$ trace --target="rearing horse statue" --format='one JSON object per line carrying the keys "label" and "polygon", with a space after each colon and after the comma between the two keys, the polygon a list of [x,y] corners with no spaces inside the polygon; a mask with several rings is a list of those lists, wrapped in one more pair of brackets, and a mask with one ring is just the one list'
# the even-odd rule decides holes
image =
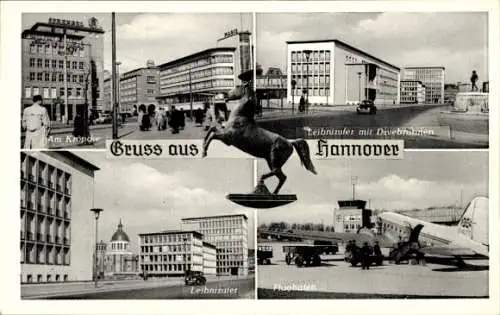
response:
{"label": "rearing horse statue", "polygon": [[222,131],[213,126],[208,130],[204,140],[203,153],[203,157],[206,157],[209,146],[212,140],[219,140],[228,146],[232,145],[244,152],[249,154],[255,157],[265,159],[271,171],[260,176],[259,185],[264,185],[264,180],[275,175],[280,181],[272,194],[278,194],[287,177],[282,171],[282,167],[287,161],[295,149],[300,157],[301,163],[306,169],[315,174],[317,174],[314,166],[310,158],[309,146],[304,139],[288,140],[280,135],[259,127],[255,120],[255,107],[251,92],[250,79],[242,87],[236,88],[229,92],[229,99],[240,99],[239,105],[232,110],[225,127]]}

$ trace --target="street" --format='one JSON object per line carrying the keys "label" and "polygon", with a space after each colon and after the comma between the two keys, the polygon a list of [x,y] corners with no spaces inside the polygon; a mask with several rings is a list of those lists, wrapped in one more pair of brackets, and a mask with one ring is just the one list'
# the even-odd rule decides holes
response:
{"label": "street", "polygon": [[209,280],[205,286],[187,286],[182,283],[181,279],[175,279],[167,281],[159,281],[155,283],[154,281],[142,281],[133,284],[123,285],[121,283],[101,284],[100,288],[94,289],[94,288],[77,291],[68,290],[68,292],[64,293],[38,295],[32,294],[28,296],[23,296],[23,299],[253,299],[255,295],[255,277],[214,280]]}

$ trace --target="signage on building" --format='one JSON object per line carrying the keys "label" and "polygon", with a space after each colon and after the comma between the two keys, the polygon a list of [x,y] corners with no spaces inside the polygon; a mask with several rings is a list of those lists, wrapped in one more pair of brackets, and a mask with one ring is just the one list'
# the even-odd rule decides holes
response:
{"label": "signage on building", "polygon": [[64,26],[83,27],[85,27],[84,26],[83,22],[71,20],[67,20],[54,18],[49,18],[49,22],[48,23],[53,25]]}
{"label": "signage on building", "polygon": [[225,40],[224,39],[235,36],[239,34],[238,30],[236,28],[234,29],[233,29],[229,31],[224,33],[224,37],[223,37],[217,41]]}

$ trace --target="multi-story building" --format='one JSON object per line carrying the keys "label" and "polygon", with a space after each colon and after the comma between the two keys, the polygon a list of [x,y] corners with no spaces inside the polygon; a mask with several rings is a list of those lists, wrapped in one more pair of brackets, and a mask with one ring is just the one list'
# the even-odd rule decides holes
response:
{"label": "multi-story building", "polygon": [[[399,103],[399,94],[400,68],[336,39],[331,40],[287,41],[287,99],[290,104],[293,98],[297,104],[302,94],[307,99],[311,105],[343,105],[358,102],[364,99],[371,99],[377,104],[392,104]],[[292,88],[292,81],[297,83]]]}
{"label": "multi-story building", "polygon": [[130,239],[123,229],[123,225],[120,219],[117,229],[112,236],[105,255],[105,276],[109,278],[111,277],[137,274],[138,270],[138,256],[130,251]]}
{"label": "multi-story building", "polygon": [[165,105],[174,105],[176,108],[189,109],[193,100],[193,108],[203,108],[203,102],[207,101],[219,93],[226,93],[235,87],[237,77],[235,52],[236,48],[232,47],[218,47],[204,50],[163,64],[159,66],[160,88],[159,96],[157,98],[160,106]]}
{"label": "multi-story building", "polygon": [[[95,18],[91,18],[87,27],[81,22],[50,18],[48,22],[37,22],[31,28],[22,31],[22,96],[21,100],[22,108],[30,106],[34,95],[42,95],[43,103],[47,109],[52,120],[63,121],[72,120],[77,111],[84,111],[86,101],[90,110],[96,111],[102,107],[103,71],[103,60],[104,48],[103,29],[99,27]],[[67,95],[65,95],[65,81],[67,81]]]}
{"label": "multi-story building", "polygon": [[286,106],[286,96],[287,76],[282,73],[281,69],[273,67],[270,67],[267,72],[263,75],[257,76],[256,83],[256,87],[257,97],[262,107],[279,107]]}
{"label": "multi-story building", "polygon": [[120,112],[131,112],[143,104],[147,106],[151,104],[157,106],[157,98],[159,94],[160,81],[159,76],[159,69],[152,60],[148,60],[146,67],[138,68],[124,73],[120,76],[119,99]]}
{"label": "multi-story building", "polygon": [[203,239],[213,244],[217,247],[217,275],[248,275],[248,228],[247,217],[241,213],[236,215],[226,215],[202,217],[185,218],[181,220],[182,230],[192,230],[197,231],[203,234]]}
{"label": "multi-story building", "polygon": [[356,233],[360,228],[365,227],[369,227],[371,224],[372,210],[365,209],[366,201],[362,200],[342,200],[338,202],[339,208],[334,210],[334,232],[351,233]]}
{"label": "multi-story building", "polygon": [[251,33],[248,31],[238,31],[237,28],[229,31],[224,34],[224,37],[217,41],[217,47],[232,47],[236,48],[234,52],[234,72],[236,75],[236,81],[235,85],[241,85],[241,81],[237,78],[240,73],[245,72],[253,68],[252,57],[253,59],[253,49],[251,37]]}
{"label": "multi-story building", "polygon": [[402,70],[402,80],[416,80],[421,81],[424,86],[425,84],[426,92],[425,91],[426,98],[425,103],[444,103],[444,88],[445,72],[445,68],[437,66],[438,67],[407,67]]}
{"label": "multi-story building", "polygon": [[140,264],[141,272],[149,277],[164,277],[183,276],[186,271],[203,271],[207,275],[214,275],[215,271],[213,267],[213,257],[214,245],[207,242],[204,243],[202,234],[196,231],[164,231],[155,233],[147,233],[139,234]]}
{"label": "multi-story building", "polygon": [[414,103],[412,104],[421,103],[425,103],[425,85],[423,85],[421,81],[413,80],[401,80],[400,83],[401,90],[400,95],[400,103]]}
{"label": "multi-story building", "polygon": [[111,74],[106,70],[104,75],[103,90],[103,100],[102,105],[103,103],[102,110],[105,111],[111,111],[112,109],[112,93]]}
{"label": "multi-story building", "polygon": [[92,208],[94,172],[99,169],[91,163],[68,151],[48,151],[46,152],[21,152],[21,202],[20,206],[21,230],[20,250],[21,254],[21,283],[91,280],[93,275],[95,241],[93,237],[94,215],[88,210]]}
{"label": "multi-story building", "polygon": [[216,275],[217,269],[217,251],[216,246],[207,242],[203,242],[203,273],[206,275]]}

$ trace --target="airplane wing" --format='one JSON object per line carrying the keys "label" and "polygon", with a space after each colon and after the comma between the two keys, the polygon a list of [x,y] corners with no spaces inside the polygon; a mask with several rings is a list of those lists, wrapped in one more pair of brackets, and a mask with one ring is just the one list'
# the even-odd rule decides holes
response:
{"label": "airplane wing", "polygon": [[434,246],[430,247],[425,247],[420,249],[420,251],[427,255],[436,256],[473,256],[479,253],[477,253],[469,248],[450,247],[444,246]]}

